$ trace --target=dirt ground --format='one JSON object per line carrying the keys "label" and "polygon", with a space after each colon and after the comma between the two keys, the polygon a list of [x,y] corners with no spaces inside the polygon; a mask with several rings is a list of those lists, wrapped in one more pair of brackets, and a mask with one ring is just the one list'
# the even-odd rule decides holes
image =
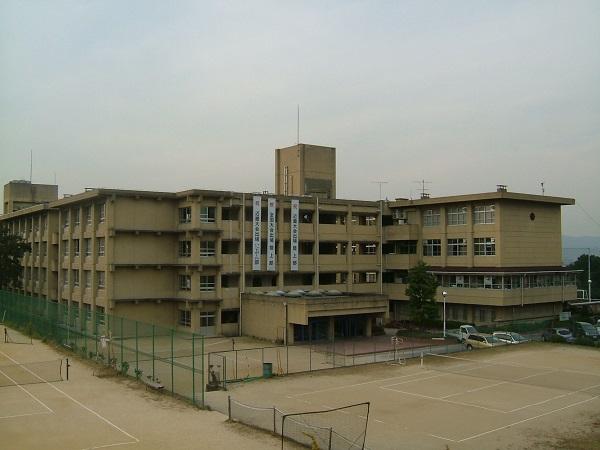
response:
{"label": "dirt ground", "polygon": [[[93,375],[94,367],[90,362],[70,358],[69,381],[8,386],[0,387],[0,448],[10,450],[26,450],[43,448],[47,450],[89,449],[111,447],[138,449],[259,449],[280,448],[280,441],[273,436],[236,424],[227,423],[225,416],[218,412],[202,411],[165,393],[148,391],[135,380],[118,377],[99,378]],[[7,365],[65,358],[66,355],[34,339],[33,345],[0,343],[0,375],[14,373]]]}
{"label": "dirt ground", "polygon": [[[218,409],[226,408],[227,395],[239,401],[258,406],[274,406],[286,412],[311,411],[367,401],[371,402],[366,443],[369,449],[492,449],[595,448],[586,445],[594,440],[600,418],[600,352],[595,349],[556,344],[533,343],[470,352],[454,355],[468,360],[457,370],[447,373],[444,361],[425,359],[423,368],[416,359],[403,366],[380,364],[331,370],[231,385],[228,392],[207,393],[208,403]],[[346,416],[342,423],[348,427],[361,424],[358,418]]]}

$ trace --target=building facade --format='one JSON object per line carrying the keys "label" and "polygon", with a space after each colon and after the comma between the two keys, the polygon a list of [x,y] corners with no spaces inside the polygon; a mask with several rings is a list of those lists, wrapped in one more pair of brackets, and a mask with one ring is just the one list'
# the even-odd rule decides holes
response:
{"label": "building facade", "polygon": [[[388,312],[367,316],[359,302],[343,310],[343,315],[361,317],[360,330],[370,329],[374,320],[407,318],[406,279],[409,268],[424,260],[439,279],[438,300],[442,303],[442,291],[446,291],[447,319],[488,324],[512,320],[550,317],[562,310],[562,303],[576,298],[575,274],[561,267],[561,206],[574,204],[573,199],[513,193],[501,188],[495,192],[413,200],[365,201],[335,199],[335,189],[327,195],[276,195],[204,190],[191,190],[174,193],[91,188],[82,193],[1,215],[0,224],[23,237],[32,247],[23,259],[23,283],[21,292],[75,306],[87,314],[110,313],[157,324],[175,326],[207,335],[236,335],[244,332],[242,323],[254,328],[264,317],[241,317],[243,294],[298,290],[315,291],[321,290],[384,295],[389,301]],[[321,319],[336,316],[334,308],[319,312]]]}

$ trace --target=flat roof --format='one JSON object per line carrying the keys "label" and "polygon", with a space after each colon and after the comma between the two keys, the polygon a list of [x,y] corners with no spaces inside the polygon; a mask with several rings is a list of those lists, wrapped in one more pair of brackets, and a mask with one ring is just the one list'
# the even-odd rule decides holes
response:
{"label": "flat roof", "polygon": [[447,203],[457,203],[472,202],[490,200],[512,200],[565,205],[575,205],[575,199],[570,198],[521,193],[506,191],[495,191],[493,192],[468,194],[438,197],[434,197],[417,199],[406,199],[398,198],[388,203],[388,207],[401,207],[415,205],[433,205]]}

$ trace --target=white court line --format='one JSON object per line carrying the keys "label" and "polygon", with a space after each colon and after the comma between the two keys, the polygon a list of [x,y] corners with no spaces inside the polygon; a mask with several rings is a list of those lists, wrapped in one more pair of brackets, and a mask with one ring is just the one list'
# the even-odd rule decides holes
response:
{"label": "white court line", "polygon": [[600,384],[599,384],[588,387],[580,389],[576,391],[569,392],[565,394],[560,395],[532,404],[511,410],[510,413],[516,412],[533,406],[537,406],[548,402],[557,399],[566,397],[570,395],[586,391],[600,386]]}
{"label": "white court line", "polygon": [[585,403],[592,401],[599,398],[600,396],[595,396],[595,397],[571,404],[564,407],[553,410],[542,414],[518,421],[502,427],[498,427],[498,428],[462,439],[456,442],[464,442],[473,439],[504,429],[532,420],[560,411]]}
{"label": "white court line", "polygon": [[[417,373],[387,378],[373,380],[369,381],[347,385],[337,386],[329,388],[296,394],[292,395],[292,397],[297,397],[337,390],[349,388],[365,385],[386,381],[411,377],[420,375],[424,372],[415,372]],[[432,371],[426,371],[427,373]]]}
{"label": "white court line", "polygon": [[426,395],[409,392],[395,389],[386,387],[379,387],[382,389],[388,390],[390,391],[408,395],[420,398],[423,398],[461,406],[465,406],[474,408],[481,409],[492,412],[505,414],[509,412],[507,411],[496,409],[474,404],[443,399],[443,398],[427,396]]}
{"label": "white court line", "polygon": [[[139,443],[139,439],[122,429],[98,413],[94,411],[77,400],[68,394],[42,378],[25,367],[26,370],[36,377],[44,382],[44,383],[71,400],[75,403],[99,418],[106,423],[132,439],[134,441],[128,443]],[[2,351],[0,349],[0,353],[18,365],[20,363]],[[126,443],[124,443],[118,445],[122,445]]]}
{"label": "white court line", "polygon": [[15,415],[5,416],[0,416],[0,419],[4,419],[22,417],[26,417],[38,415],[54,414],[51,412],[43,411],[45,412],[28,413]]}
{"label": "white court line", "polygon": [[[12,382],[14,383],[14,385],[20,389],[33,399],[40,404],[51,413],[54,413],[54,411],[38,398],[22,386],[17,383],[14,379],[7,375],[4,371],[0,370],[0,373],[3,375]],[[31,371],[25,367],[22,368],[24,368],[31,373]],[[14,359],[13,362],[14,362],[18,364]]]}

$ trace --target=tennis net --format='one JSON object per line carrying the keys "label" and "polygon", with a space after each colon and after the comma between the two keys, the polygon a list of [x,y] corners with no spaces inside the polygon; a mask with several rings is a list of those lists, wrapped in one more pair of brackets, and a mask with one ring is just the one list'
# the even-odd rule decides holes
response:
{"label": "tennis net", "polygon": [[498,362],[489,360],[464,358],[446,355],[441,355],[428,353],[423,355],[421,366],[429,370],[438,371],[457,375],[526,385],[558,390],[574,392],[587,392],[595,395],[600,393],[600,374],[558,367],[532,367],[510,362]]}
{"label": "tennis net", "polygon": [[63,362],[60,358],[59,360],[44,361],[20,364],[0,364],[0,387],[12,386],[61,381],[63,380]]}

